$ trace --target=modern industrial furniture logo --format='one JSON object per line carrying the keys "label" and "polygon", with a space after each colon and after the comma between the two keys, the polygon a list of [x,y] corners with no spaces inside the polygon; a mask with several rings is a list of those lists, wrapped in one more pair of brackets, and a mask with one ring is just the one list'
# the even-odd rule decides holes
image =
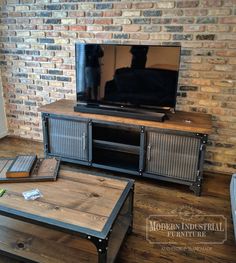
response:
{"label": "modern industrial furniture logo", "polygon": [[164,215],[151,215],[147,218],[146,225],[146,240],[152,244],[181,245],[189,245],[222,244],[227,240],[227,219],[222,215],[206,214],[199,210],[190,206],[183,206],[178,209],[173,210],[169,213]]}

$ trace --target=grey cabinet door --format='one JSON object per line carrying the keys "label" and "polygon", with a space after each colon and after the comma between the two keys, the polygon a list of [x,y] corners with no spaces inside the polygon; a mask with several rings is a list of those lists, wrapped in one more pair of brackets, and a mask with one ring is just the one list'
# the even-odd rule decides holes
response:
{"label": "grey cabinet door", "polygon": [[88,137],[87,139],[88,131],[88,126],[87,122],[66,119],[52,118],[48,118],[48,131],[49,149],[49,153],[54,155],[76,159],[86,161],[88,160]]}
{"label": "grey cabinet door", "polygon": [[198,171],[199,160],[199,156],[201,144],[201,139],[196,137],[192,137],[181,135],[175,134],[171,134],[155,132],[147,132],[147,143],[146,166],[146,172],[148,173],[160,175],[190,181],[195,181]]}

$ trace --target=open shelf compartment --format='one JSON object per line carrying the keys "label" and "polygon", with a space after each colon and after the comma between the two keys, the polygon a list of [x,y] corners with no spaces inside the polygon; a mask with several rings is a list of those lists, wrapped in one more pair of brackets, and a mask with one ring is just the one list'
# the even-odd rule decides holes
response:
{"label": "open shelf compartment", "polygon": [[139,129],[125,127],[118,125],[120,126],[113,125],[99,124],[95,123],[94,125],[93,123],[93,140],[112,142],[119,144],[135,146],[140,147],[140,133]]}
{"label": "open shelf compartment", "polygon": [[109,167],[114,167],[118,168],[122,170],[126,170],[138,172],[139,166],[139,155],[132,154],[128,153],[110,150],[102,149],[94,147],[93,150],[93,163],[98,164]]}

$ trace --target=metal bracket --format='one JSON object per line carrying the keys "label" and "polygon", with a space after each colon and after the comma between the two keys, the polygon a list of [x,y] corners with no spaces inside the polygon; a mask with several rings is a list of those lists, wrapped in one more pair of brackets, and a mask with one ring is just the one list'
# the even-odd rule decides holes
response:
{"label": "metal bracket", "polygon": [[108,246],[109,237],[107,237],[104,239],[98,238],[93,236],[89,236],[88,234],[87,239],[89,240],[96,246],[98,253],[103,253],[107,252]]}
{"label": "metal bracket", "polygon": [[141,126],[141,133],[144,133],[144,126]]}
{"label": "metal bracket", "polygon": [[189,188],[194,192],[196,196],[200,196],[201,194],[201,178],[200,181],[198,180],[191,185],[190,186]]}

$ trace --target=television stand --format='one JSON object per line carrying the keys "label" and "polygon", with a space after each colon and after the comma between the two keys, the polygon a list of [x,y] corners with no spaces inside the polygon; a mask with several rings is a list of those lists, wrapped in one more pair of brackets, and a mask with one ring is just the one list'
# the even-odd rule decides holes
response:
{"label": "television stand", "polygon": [[140,109],[134,109],[126,107],[113,106],[107,105],[82,104],[78,103],[74,108],[74,112],[88,113],[105,115],[122,117],[138,119],[143,120],[148,120],[162,122],[167,118],[166,114],[162,112],[155,112],[150,110]]}
{"label": "television stand", "polygon": [[75,101],[67,100],[59,100],[59,101],[40,107],[42,114],[44,138],[44,147],[46,156],[51,156],[60,157],[62,161],[66,161],[97,168],[105,169],[141,177],[149,178],[183,184],[189,186],[194,191],[196,195],[200,195],[203,172],[204,155],[208,136],[211,131],[211,116],[207,114],[194,113],[177,111],[173,114],[172,112],[167,113],[168,118],[163,122],[120,117],[97,114],[74,112]]}

